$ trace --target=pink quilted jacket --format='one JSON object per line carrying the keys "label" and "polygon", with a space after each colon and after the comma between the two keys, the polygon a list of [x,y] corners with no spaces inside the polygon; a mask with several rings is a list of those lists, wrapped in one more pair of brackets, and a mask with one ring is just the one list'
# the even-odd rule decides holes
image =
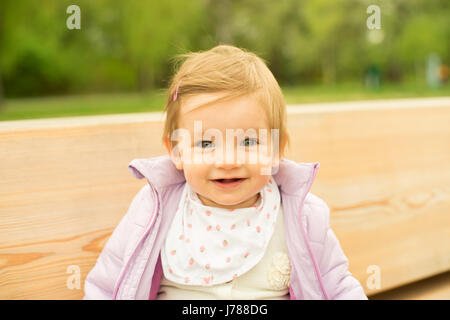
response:
{"label": "pink quilted jacket", "polygon": [[[95,265],[86,278],[84,299],[155,299],[161,282],[162,274],[160,250],[174,216],[185,182],[184,174],[174,166],[168,155],[147,159],[134,159],[128,167],[137,179],[146,178],[148,183],[135,196],[126,214],[122,219],[107,242]],[[299,163],[283,158],[277,171],[273,176],[280,190],[283,208],[287,249],[292,266],[289,292],[291,299],[367,299],[362,287],[348,270],[348,261],[334,233],[330,228],[329,208],[323,200],[309,192],[318,170],[320,163]]]}

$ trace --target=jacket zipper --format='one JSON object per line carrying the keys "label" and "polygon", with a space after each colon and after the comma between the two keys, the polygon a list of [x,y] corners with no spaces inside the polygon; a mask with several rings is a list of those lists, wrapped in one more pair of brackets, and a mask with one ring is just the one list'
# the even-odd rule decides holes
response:
{"label": "jacket zipper", "polygon": [[[315,273],[320,285],[323,294],[325,299],[329,300],[328,296],[327,295],[321,278],[319,269],[317,264],[314,258],[308,239],[306,235],[306,231],[301,220],[302,218],[302,211],[304,210],[300,210],[300,221],[301,231],[306,243],[308,251],[312,260],[314,267]],[[306,197],[309,191],[316,176],[318,169],[317,163],[315,166],[314,164],[314,169],[309,184],[307,188],[308,191],[305,194],[302,200],[301,205],[301,209],[303,206],[303,204]]]}
{"label": "jacket zipper", "polygon": [[129,258],[128,259],[126,263],[125,267],[122,271],[114,290],[112,299],[116,301],[117,297],[118,291],[125,275],[133,258],[136,253],[137,249],[148,234],[152,227],[156,218],[157,213],[159,208],[159,202],[158,195],[153,185],[149,182],[148,182],[152,190],[155,200],[154,211],[153,209],[152,217],[148,224],[144,233],[141,237]]}

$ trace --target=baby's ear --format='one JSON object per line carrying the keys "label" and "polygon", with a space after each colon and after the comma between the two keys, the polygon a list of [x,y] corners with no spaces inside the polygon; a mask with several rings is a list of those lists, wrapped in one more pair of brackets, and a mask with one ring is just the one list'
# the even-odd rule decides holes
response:
{"label": "baby's ear", "polygon": [[173,147],[171,147],[168,137],[164,139],[164,144],[167,151],[171,159],[175,166],[178,170],[183,170],[183,164],[181,158],[181,153],[178,147],[178,145],[176,145]]}

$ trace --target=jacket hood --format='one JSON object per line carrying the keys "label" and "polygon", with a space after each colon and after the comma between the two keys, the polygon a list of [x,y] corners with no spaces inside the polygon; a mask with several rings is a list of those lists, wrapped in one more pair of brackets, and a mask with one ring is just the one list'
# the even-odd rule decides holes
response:
{"label": "jacket hood", "polygon": [[[164,189],[169,186],[185,182],[184,171],[177,169],[168,155],[164,155],[151,158],[140,158],[132,160],[127,167],[138,180],[144,178],[158,190]],[[293,195],[300,195],[304,194],[305,188],[309,187],[312,183],[320,166],[319,162],[308,163],[298,162],[282,158],[276,171],[273,167],[272,172],[277,172],[272,175],[282,193]]]}

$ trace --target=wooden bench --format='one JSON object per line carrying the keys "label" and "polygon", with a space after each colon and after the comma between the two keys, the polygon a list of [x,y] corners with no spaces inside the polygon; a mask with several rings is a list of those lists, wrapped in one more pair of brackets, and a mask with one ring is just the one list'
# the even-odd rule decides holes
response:
{"label": "wooden bench", "polygon": [[[450,270],[450,98],[419,99],[288,106],[288,124],[293,144],[285,157],[296,161],[307,162],[319,161],[321,165],[311,191],[326,201],[331,211],[331,223],[350,262],[350,270],[361,283],[369,296]],[[127,210],[132,198],[146,182],[135,179],[126,167],[133,158],[148,158],[166,153],[160,141],[163,116],[160,112],[135,114],[0,122],[0,299],[80,299],[83,295],[84,280],[116,225]]]}

